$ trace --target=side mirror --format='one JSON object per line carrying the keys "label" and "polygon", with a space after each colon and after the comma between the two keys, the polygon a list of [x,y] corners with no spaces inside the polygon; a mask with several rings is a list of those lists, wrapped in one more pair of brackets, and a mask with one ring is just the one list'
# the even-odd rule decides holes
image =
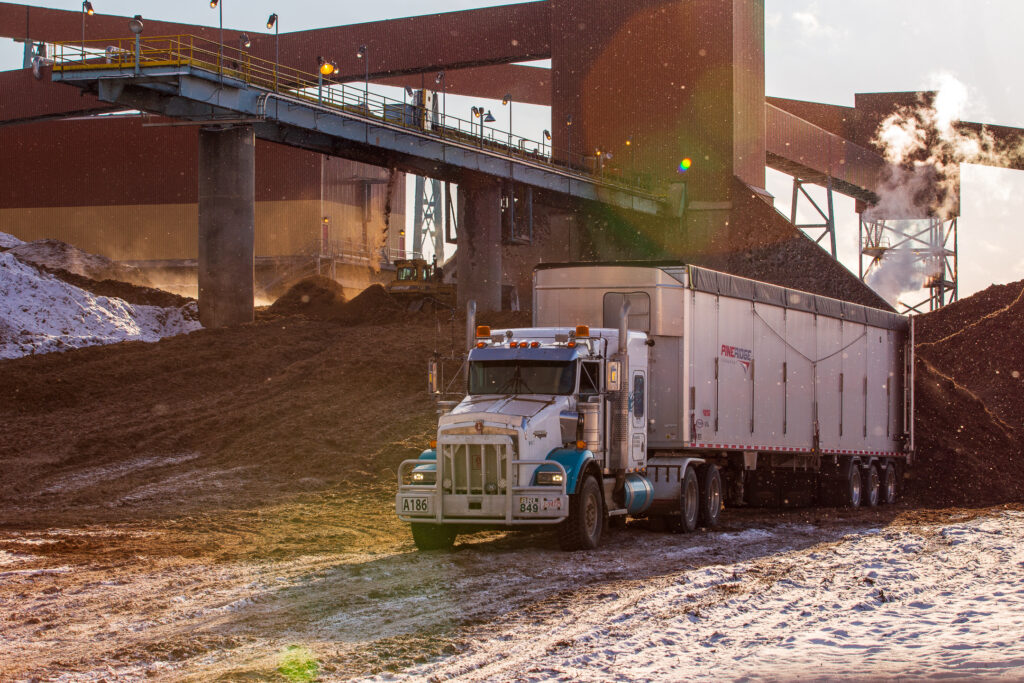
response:
{"label": "side mirror", "polygon": [[621,361],[608,361],[607,366],[606,389],[613,392],[621,390]]}

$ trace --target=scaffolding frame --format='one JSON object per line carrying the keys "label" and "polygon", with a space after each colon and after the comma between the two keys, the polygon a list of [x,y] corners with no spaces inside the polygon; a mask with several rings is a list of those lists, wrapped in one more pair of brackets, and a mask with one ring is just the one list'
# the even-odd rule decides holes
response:
{"label": "scaffolding frame", "polygon": [[958,221],[956,216],[949,218],[930,217],[925,219],[879,220],[866,219],[862,212],[858,222],[860,252],[858,262],[860,279],[867,284],[867,278],[889,259],[909,254],[911,265],[923,264],[924,282],[922,288],[928,293],[920,300],[898,301],[897,306],[901,313],[913,314],[936,310],[958,299]]}

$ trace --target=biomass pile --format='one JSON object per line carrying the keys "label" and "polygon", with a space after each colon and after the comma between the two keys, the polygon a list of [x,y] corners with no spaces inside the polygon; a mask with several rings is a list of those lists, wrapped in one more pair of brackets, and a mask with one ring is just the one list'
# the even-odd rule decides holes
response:
{"label": "biomass pile", "polygon": [[103,256],[86,252],[62,241],[51,239],[44,239],[31,242],[18,244],[10,248],[8,252],[23,261],[50,270],[62,270],[97,281],[112,280],[143,285],[150,284],[138,268],[121,264]]}
{"label": "biomass pile", "polygon": [[[187,333],[200,327],[195,302],[171,296],[148,295],[147,300],[161,299],[159,304],[129,302],[117,297],[100,295],[62,280],[34,265],[22,261],[14,255],[17,247],[0,254],[0,358],[11,358],[131,340],[154,341],[167,336]],[[113,283],[105,289],[122,291],[133,286],[122,283]],[[84,284],[97,284],[80,277],[75,275]],[[143,298],[133,291],[133,297],[137,302]]]}
{"label": "biomass pile", "polygon": [[342,286],[333,279],[319,275],[315,275],[303,279],[293,285],[269,307],[270,312],[281,315],[303,314],[310,317],[321,318],[335,317],[345,302]]}
{"label": "biomass pile", "polygon": [[1005,285],[995,285],[974,295],[916,319],[917,383],[917,412],[916,435],[919,454],[908,493],[916,503],[934,505],[982,505],[1024,500],[1024,297],[1024,281]]}

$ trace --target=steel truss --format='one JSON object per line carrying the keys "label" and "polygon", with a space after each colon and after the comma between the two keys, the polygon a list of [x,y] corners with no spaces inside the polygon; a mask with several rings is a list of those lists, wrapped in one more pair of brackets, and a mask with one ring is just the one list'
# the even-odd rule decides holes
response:
{"label": "steel truss", "polygon": [[[825,185],[826,193],[826,208],[822,209],[818,202],[810,195],[804,185],[821,183],[807,180],[794,176],[790,220],[794,226],[806,232],[810,232],[816,243],[820,245],[825,238],[829,237],[829,247],[832,258],[837,259],[837,250],[832,178],[828,177]],[[807,200],[823,221],[819,223],[798,224],[798,208],[801,195]],[[816,236],[813,231],[819,231]]]}
{"label": "steel truss", "polygon": [[927,292],[919,299],[897,301],[897,308],[902,313],[920,313],[937,309],[958,300],[958,251],[957,218],[943,219],[936,217],[906,220],[869,220],[861,214],[859,218],[860,253],[859,258],[859,277],[865,282],[876,271],[895,261],[894,267],[913,268],[923,276],[921,289]]}

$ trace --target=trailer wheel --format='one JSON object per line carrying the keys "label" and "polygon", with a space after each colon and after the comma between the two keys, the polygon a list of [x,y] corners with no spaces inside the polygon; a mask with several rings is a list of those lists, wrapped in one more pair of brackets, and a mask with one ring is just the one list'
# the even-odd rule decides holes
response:
{"label": "trailer wheel", "polygon": [[697,476],[692,466],[687,466],[680,483],[679,510],[676,514],[662,515],[665,530],[671,533],[682,533],[694,531],[697,527],[700,518],[701,500],[700,489]]}
{"label": "trailer wheel", "polygon": [[871,464],[866,470],[862,470],[862,501],[865,506],[870,507],[875,507],[879,504],[881,496],[881,482],[876,464]]}
{"label": "trailer wheel", "polygon": [[856,508],[860,506],[863,492],[863,483],[858,464],[850,459],[846,459],[840,469],[840,475],[837,483],[838,487],[836,500],[837,506]]}
{"label": "trailer wheel", "polygon": [[882,489],[881,498],[883,503],[888,504],[895,504],[898,495],[896,466],[892,463],[888,463],[883,469],[882,476]]}
{"label": "trailer wheel", "polygon": [[718,525],[722,507],[722,482],[718,467],[712,464],[708,464],[703,469],[700,490],[700,524],[708,528],[714,528]]}
{"label": "trailer wheel", "polygon": [[414,542],[417,548],[422,551],[435,550],[446,550],[452,547],[457,536],[457,531],[455,527],[450,525],[418,523],[411,523],[411,530]]}
{"label": "trailer wheel", "polygon": [[604,508],[599,485],[593,475],[587,475],[579,488],[579,492],[570,496],[569,509],[569,517],[557,527],[558,539],[561,549],[567,551],[597,548],[601,538],[605,521]]}

